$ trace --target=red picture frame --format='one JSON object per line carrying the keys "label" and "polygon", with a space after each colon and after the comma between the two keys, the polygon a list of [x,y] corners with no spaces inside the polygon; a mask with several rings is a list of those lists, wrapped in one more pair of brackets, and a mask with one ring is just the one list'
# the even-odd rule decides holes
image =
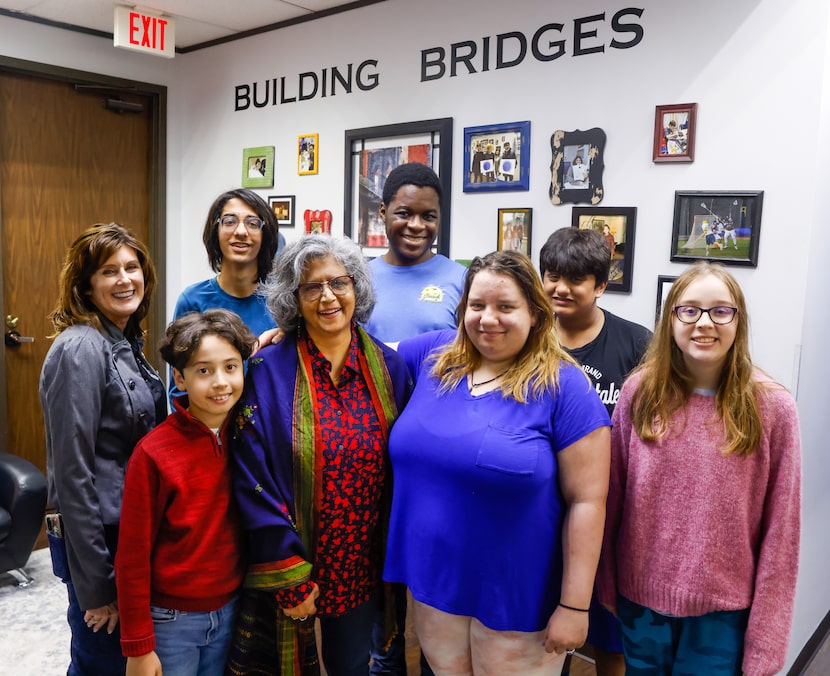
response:
{"label": "red picture frame", "polygon": [[653,153],[653,163],[690,163],[694,161],[696,133],[697,102],[680,104],[656,106],[655,115]]}

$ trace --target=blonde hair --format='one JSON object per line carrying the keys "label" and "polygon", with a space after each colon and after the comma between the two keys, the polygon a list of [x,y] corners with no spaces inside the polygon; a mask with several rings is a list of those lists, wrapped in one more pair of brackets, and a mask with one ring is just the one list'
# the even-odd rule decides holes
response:
{"label": "blonde hair", "polygon": [[558,387],[559,368],[562,361],[576,365],[575,361],[562,348],[554,331],[554,316],[540,279],[527,256],[513,251],[497,251],[472,260],[467,273],[462,296],[456,311],[457,333],[455,339],[434,355],[431,375],[440,382],[439,393],[449,392],[479,367],[482,361],[481,355],[465,332],[464,320],[472,281],[478,273],[485,270],[491,273],[508,277],[516,283],[528,304],[531,315],[535,320],[525,344],[501,382],[501,392],[506,397],[510,397],[523,404],[530,398],[538,398],[544,391]]}
{"label": "blonde hair", "polygon": [[713,276],[723,282],[733,299],[738,311],[733,321],[737,322],[735,339],[727,354],[716,390],[715,399],[717,413],[724,426],[726,445],[722,452],[726,455],[734,454],[742,456],[750,456],[761,439],[761,420],[759,404],[759,384],[753,376],[755,370],[749,352],[749,319],[744,295],[736,280],[722,265],[699,261],[686,270],[673,284],[666,299],[663,312],[649,347],[641,364],[635,371],[643,373],[633,395],[629,412],[635,431],[644,441],[655,441],[664,438],[669,431],[672,415],[687,404],[694,389],[694,379],[673,336],[673,309],[682,295],[693,282],[707,275]]}

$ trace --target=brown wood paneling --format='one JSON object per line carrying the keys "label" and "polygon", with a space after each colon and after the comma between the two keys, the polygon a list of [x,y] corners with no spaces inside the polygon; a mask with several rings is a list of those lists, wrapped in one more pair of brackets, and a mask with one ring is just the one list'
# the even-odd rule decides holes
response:
{"label": "brown wood paneling", "polygon": [[45,337],[53,332],[47,316],[56,302],[59,273],[67,247],[78,234],[93,223],[115,221],[132,228],[141,240],[148,241],[151,114],[148,97],[124,96],[127,100],[146,104],[142,114],[118,114],[104,108],[103,101],[112,92],[76,91],[72,83],[21,75],[0,73],[0,204],[4,314],[19,316],[18,332],[25,336],[34,336],[36,342],[5,350],[8,438],[8,450],[31,461],[45,471],[45,444],[38,388],[40,368],[51,341]]}

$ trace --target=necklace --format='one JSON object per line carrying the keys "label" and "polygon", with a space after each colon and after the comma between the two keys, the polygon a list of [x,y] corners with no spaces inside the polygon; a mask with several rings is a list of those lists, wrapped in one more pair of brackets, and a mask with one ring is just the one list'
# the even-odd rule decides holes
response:
{"label": "necklace", "polygon": [[505,375],[509,369],[507,369],[501,373],[487,380],[477,383],[473,382],[473,378],[472,373],[470,377],[471,383],[471,389],[475,388],[491,383]]}

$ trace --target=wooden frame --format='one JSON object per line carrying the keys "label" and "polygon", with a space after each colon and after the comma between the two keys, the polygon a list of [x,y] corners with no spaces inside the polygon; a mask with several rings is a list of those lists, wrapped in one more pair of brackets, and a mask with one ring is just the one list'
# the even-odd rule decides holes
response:
{"label": "wooden frame", "polygon": [[269,205],[274,213],[279,227],[291,228],[295,226],[295,195],[289,195],[281,196],[273,195],[268,197]]}
{"label": "wooden frame", "polygon": [[555,131],[551,138],[552,161],[551,166],[551,183],[549,191],[551,202],[555,205],[566,203],[588,203],[596,205],[601,201],[604,195],[602,180],[604,165],[603,155],[606,136],[602,129],[594,128],[585,131],[578,130],[571,132],[560,130]]}
{"label": "wooden frame", "polygon": [[438,175],[442,187],[441,218],[434,247],[437,252],[449,257],[452,177],[452,150],[453,118],[436,119],[347,130],[345,134],[344,234],[359,244],[367,256],[375,257],[387,251],[385,228],[378,215],[386,176],[394,167],[409,161],[419,161],[432,167]]}
{"label": "wooden frame", "polygon": [[497,226],[497,247],[498,251],[510,250],[520,252],[530,257],[531,251],[532,219],[532,208],[499,208]]}
{"label": "wooden frame", "polygon": [[657,294],[656,299],[655,328],[660,320],[663,309],[663,304],[672,286],[678,277],[677,276],[659,275],[657,279]]}
{"label": "wooden frame", "polygon": [[264,188],[273,187],[274,177],[274,164],[275,150],[274,146],[243,148],[242,175],[241,186],[247,188]]}
{"label": "wooden frame", "polygon": [[530,121],[524,121],[484,126],[468,127],[464,129],[464,169],[463,188],[464,192],[496,192],[529,190],[530,144]]}
{"label": "wooden frame", "polygon": [[637,207],[572,207],[572,227],[583,229],[594,229],[605,237],[610,249],[610,259],[609,280],[606,290],[610,292],[631,293],[632,281]]}
{"label": "wooden frame", "polygon": [[763,191],[675,191],[675,198],[670,261],[714,260],[729,265],[757,267],[763,197]]}
{"label": "wooden frame", "polygon": [[680,104],[656,106],[655,112],[653,154],[653,163],[672,163],[683,162],[690,163],[694,161],[696,130],[697,103]]}
{"label": "wooden frame", "polygon": [[307,134],[298,136],[298,175],[306,175],[317,174],[319,165],[319,134]]}

